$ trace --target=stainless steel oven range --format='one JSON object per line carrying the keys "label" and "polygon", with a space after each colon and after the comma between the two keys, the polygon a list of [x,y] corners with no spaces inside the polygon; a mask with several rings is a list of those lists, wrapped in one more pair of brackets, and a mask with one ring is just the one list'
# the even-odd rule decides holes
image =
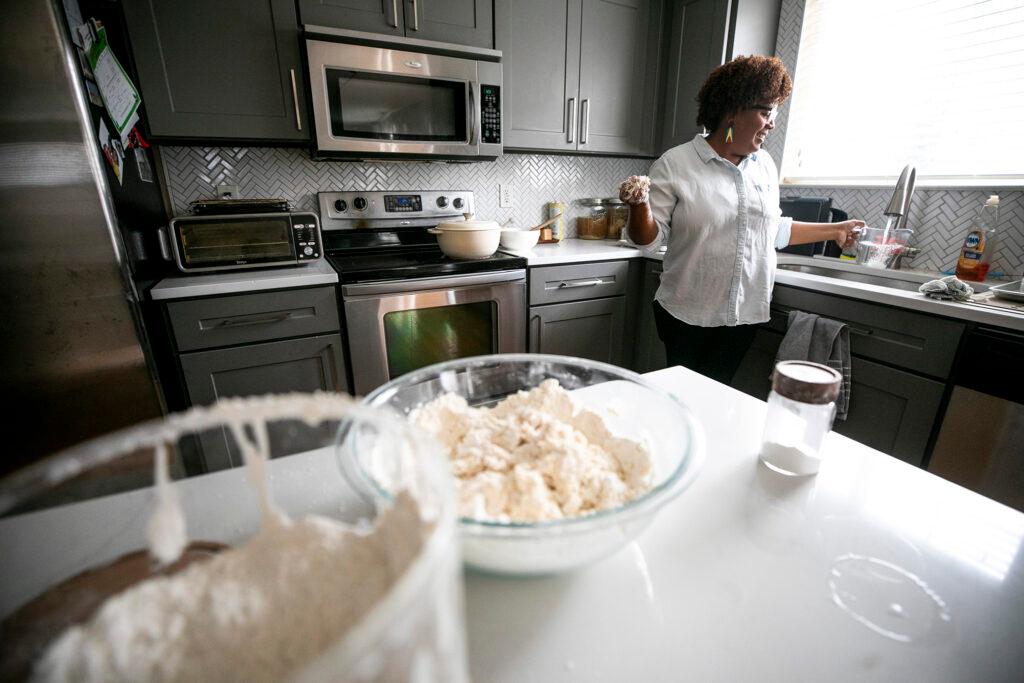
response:
{"label": "stainless steel oven range", "polygon": [[436,362],[481,354],[522,352],[526,350],[526,259],[499,252],[489,258],[469,261],[454,260],[444,255],[427,229],[440,222],[473,210],[473,194],[467,191],[400,191],[396,192],[323,192],[318,195],[324,243],[329,262],[338,271],[348,350],[355,393],[361,395],[402,374]]}

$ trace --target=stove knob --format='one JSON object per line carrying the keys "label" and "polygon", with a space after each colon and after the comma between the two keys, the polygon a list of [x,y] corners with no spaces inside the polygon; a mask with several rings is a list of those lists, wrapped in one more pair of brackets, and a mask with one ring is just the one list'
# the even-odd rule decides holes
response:
{"label": "stove knob", "polygon": [[454,208],[459,209],[463,208],[464,204],[464,202],[462,198],[457,197],[453,200],[452,204]]}
{"label": "stove knob", "polygon": [[347,203],[343,200],[339,199],[334,202],[334,206],[337,212],[345,212],[347,209]]}
{"label": "stove knob", "polygon": [[445,208],[448,204],[448,200],[446,196],[437,197],[436,204],[438,208]]}
{"label": "stove knob", "polygon": [[366,209],[367,205],[367,200],[362,197],[356,197],[353,201],[353,205],[356,210],[362,211]]}

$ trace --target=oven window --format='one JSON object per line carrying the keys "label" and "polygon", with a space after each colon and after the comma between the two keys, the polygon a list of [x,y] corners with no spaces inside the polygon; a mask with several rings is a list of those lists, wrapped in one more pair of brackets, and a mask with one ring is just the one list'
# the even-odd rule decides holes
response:
{"label": "oven window", "polygon": [[384,326],[389,378],[394,378],[411,371],[435,363],[463,357],[496,353],[496,303],[491,301],[398,311],[385,314],[383,322]]}
{"label": "oven window", "polygon": [[231,264],[241,260],[250,263],[289,260],[295,259],[291,237],[291,226],[288,218],[256,220],[248,218],[235,220],[188,222],[178,224],[178,238],[182,247],[181,252],[187,265],[194,266]]}
{"label": "oven window", "polygon": [[405,141],[467,141],[466,102],[466,84],[462,82],[400,76],[335,69],[326,69],[326,76],[332,135],[339,137]]}

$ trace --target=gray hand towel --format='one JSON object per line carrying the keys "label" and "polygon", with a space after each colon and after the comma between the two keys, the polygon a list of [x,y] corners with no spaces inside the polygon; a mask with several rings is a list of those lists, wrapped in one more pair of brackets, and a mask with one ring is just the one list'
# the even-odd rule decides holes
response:
{"label": "gray hand towel", "polygon": [[851,367],[849,332],[847,326],[843,323],[816,315],[795,310],[789,313],[787,332],[779,348],[776,360],[804,360],[820,363],[839,371],[843,377],[841,390],[836,402],[836,420],[845,420],[848,410],[850,397]]}

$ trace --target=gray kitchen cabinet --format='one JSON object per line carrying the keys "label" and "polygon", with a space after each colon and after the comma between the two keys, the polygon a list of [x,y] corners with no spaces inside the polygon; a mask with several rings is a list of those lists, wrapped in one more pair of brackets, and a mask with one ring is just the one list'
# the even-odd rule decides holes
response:
{"label": "gray kitchen cabinet", "polygon": [[538,267],[529,269],[529,347],[530,352],[575,356],[623,366],[626,361],[624,332],[627,316],[627,303],[630,278],[630,263],[625,260]]}
{"label": "gray kitchen cabinet", "polygon": [[626,311],[625,297],[616,297],[552,304],[530,308],[530,352],[572,356],[605,362],[621,366],[624,362],[623,328]]}
{"label": "gray kitchen cabinet", "polygon": [[253,140],[302,141],[310,139],[305,110],[305,85],[300,65],[299,32],[294,3],[289,0],[224,0],[214,3],[197,0],[124,0],[123,7],[149,130],[153,139]]}
{"label": "gray kitchen cabinet", "polygon": [[300,18],[303,24],[347,29],[487,48],[493,48],[494,41],[492,0],[298,0]]}
{"label": "gray kitchen cabinet", "polygon": [[667,367],[667,359],[664,345],[658,336],[653,309],[653,301],[661,280],[663,265],[661,261],[648,259],[644,262],[642,287],[638,304],[639,311],[634,352],[634,369],[641,373],[654,371]]}
{"label": "gray kitchen cabinet", "polygon": [[696,123],[698,105],[695,99],[702,84],[713,69],[737,56],[755,54],[774,55],[781,0],[682,0],[668,4],[666,22],[667,28],[664,46],[664,87],[657,125],[660,132],[659,153],[689,141],[702,130]]}
{"label": "gray kitchen cabinet", "polygon": [[[294,392],[341,391],[345,389],[342,339],[339,334],[326,335],[188,353],[179,356],[186,389],[193,405],[208,405],[225,398]],[[241,455],[234,441],[223,428],[203,431],[199,436],[205,467],[209,471],[242,465]],[[272,424],[269,429],[272,454],[276,456],[298,452],[327,444],[317,435],[298,430],[295,425]]]}
{"label": "gray kitchen cabinet", "polygon": [[[341,337],[336,292],[334,286],[276,290],[168,301],[164,308],[164,316],[173,341],[173,350],[185,400],[188,405],[209,405],[222,398],[293,392],[333,391],[348,392],[350,388]],[[197,454],[191,457],[197,471],[211,471],[240,464],[238,448],[224,429],[206,431],[198,436]],[[282,424],[269,430],[275,456],[324,445],[325,434],[294,424]]]}
{"label": "gray kitchen cabinet", "polygon": [[503,52],[505,147],[513,149],[652,155],[655,147],[655,113],[660,63],[658,57],[664,3],[660,0],[561,0],[495,0],[495,47]]}

